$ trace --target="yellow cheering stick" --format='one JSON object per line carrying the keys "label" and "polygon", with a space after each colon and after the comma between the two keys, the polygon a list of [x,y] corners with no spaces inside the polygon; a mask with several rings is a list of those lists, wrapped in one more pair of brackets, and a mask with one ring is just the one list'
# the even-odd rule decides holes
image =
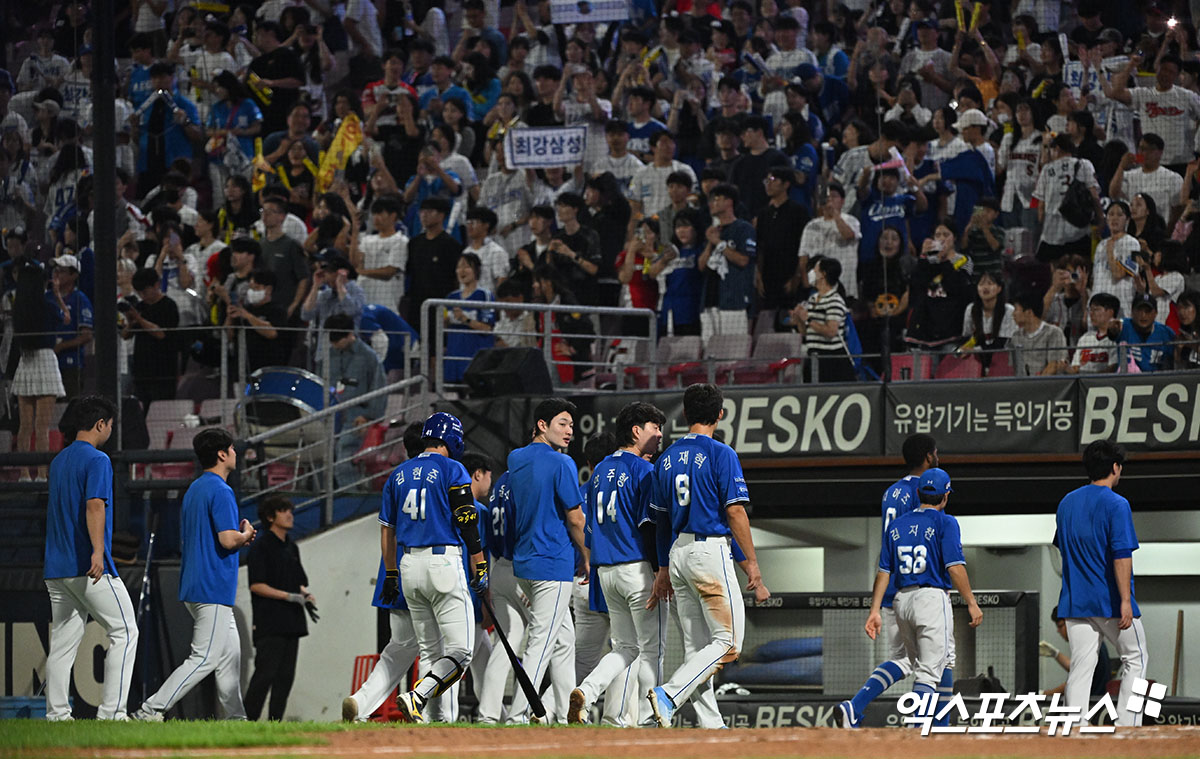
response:
{"label": "yellow cheering stick", "polygon": [[264,105],[271,105],[273,95],[273,91],[271,87],[265,84],[261,77],[251,71],[247,77],[247,84]]}
{"label": "yellow cheering stick", "polygon": [[974,6],[969,28],[968,33],[974,32],[979,24],[983,8],[983,4],[977,0]]}
{"label": "yellow cheering stick", "polygon": [[954,6],[955,4],[956,17],[959,30],[963,30],[966,25],[961,0],[955,0]]}
{"label": "yellow cheering stick", "polygon": [[643,53],[641,62],[644,68],[648,70],[663,53],[663,49],[660,45],[652,51],[647,53]]}
{"label": "yellow cheering stick", "polygon": [[1020,51],[1026,50],[1028,44],[1025,36],[1023,27],[1018,26],[1015,30],[1016,40]]}
{"label": "yellow cheering stick", "polygon": [[256,138],[254,144],[255,154],[252,160],[253,171],[252,182],[252,191],[257,192],[266,186],[266,174],[272,173],[272,168],[263,155],[262,138]]}

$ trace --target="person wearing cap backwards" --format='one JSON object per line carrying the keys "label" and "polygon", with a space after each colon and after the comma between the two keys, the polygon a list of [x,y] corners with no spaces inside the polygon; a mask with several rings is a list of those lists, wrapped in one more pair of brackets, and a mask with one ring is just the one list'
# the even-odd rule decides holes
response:
{"label": "person wearing cap backwards", "polygon": [[1142,372],[1166,371],[1174,368],[1174,348],[1172,344],[1176,337],[1175,331],[1156,320],[1158,305],[1155,297],[1147,293],[1138,293],[1133,296],[1132,317],[1120,320],[1114,319],[1109,323],[1108,336],[1123,346],[1126,353]]}
{"label": "person wearing cap backwards", "polygon": [[46,294],[47,301],[52,305],[57,305],[60,298],[70,311],[70,323],[62,326],[58,331],[57,340],[53,349],[57,355],[64,387],[68,398],[75,397],[82,392],[81,374],[84,360],[84,347],[93,340],[93,311],[91,303],[85,294],[76,287],[79,278],[80,264],[76,255],[66,254],[53,259],[52,287],[54,291]]}
{"label": "person wearing cap backwards", "polygon": [[948,725],[948,717],[936,718],[938,701],[951,698],[955,660],[954,632],[949,590],[953,587],[966,602],[971,627],[978,627],[983,616],[970,587],[957,519],[944,512],[952,491],[950,475],[940,468],[931,468],[922,473],[917,490],[920,507],[894,519],[884,536],[869,616],[864,627],[868,636],[874,641],[882,630],[881,604],[891,577],[895,576],[896,593],[893,604],[897,625],[915,673],[914,693],[922,697],[922,703],[915,717],[934,718],[933,725]]}
{"label": "person wearing cap backwards", "polygon": [[309,364],[320,366],[326,353],[327,330],[321,328],[333,314],[344,314],[351,317],[356,330],[363,309],[367,302],[365,293],[357,281],[357,272],[347,258],[334,248],[327,248],[317,256],[318,266],[312,276],[312,284],[301,308],[300,318],[317,328],[318,334],[316,352]]}

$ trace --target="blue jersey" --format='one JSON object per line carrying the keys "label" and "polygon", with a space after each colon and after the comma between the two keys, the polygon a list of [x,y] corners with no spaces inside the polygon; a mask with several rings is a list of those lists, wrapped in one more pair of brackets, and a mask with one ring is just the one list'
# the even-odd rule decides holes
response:
{"label": "blue jersey", "polygon": [[[90,331],[93,327],[93,310],[91,302],[81,290],[74,289],[63,299],[69,310],[71,319],[69,324],[64,325],[60,322],[56,331],[58,339],[65,342],[79,337],[79,331],[86,328]],[[83,366],[84,346],[79,346],[58,353],[58,360],[61,368],[79,368]],[[47,291],[46,301],[53,307],[57,307],[57,300],[52,292]]]}
{"label": "blue jersey", "polygon": [[86,520],[86,506],[88,499],[104,500],[106,513],[104,533],[104,568],[106,573],[116,577],[117,573],[111,554],[112,517],[111,510],[113,505],[112,466],[108,456],[89,443],[76,440],[57,454],[50,465],[49,476],[50,490],[46,519],[46,539],[44,561],[44,579],[85,576],[91,565],[92,547]]}
{"label": "blue jersey", "polygon": [[530,580],[572,581],[574,575],[574,553],[566,525],[566,513],[581,505],[577,468],[571,458],[554,450],[546,443],[536,442],[511,452],[508,458],[510,492],[512,498],[516,539],[513,557],[515,576]]}
{"label": "blue jersey", "polygon": [[649,495],[654,465],[634,453],[627,451],[617,451],[606,458],[596,467],[587,487],[585,502],[592,566],[611,565],[645,560],[643,542],[638,528],[647,518]]}
{"label": "blue jersey", "polygon": [[686,325],[699,324],[704,298],[704,286],[705,274],[698,269],[697,264],[701,249],[695,246],[679,248],[679,258],[667,267],[665,275],[665,288],[659,313],[659,322],[665,330],[669,316],[674,325]]}
{"label": "blue jersey", "polygon": [[900,192],[885,197],[875,188],[862,201],[862,211],[860,218],[862,235],[859,245],[859,262],[864,263],[878,257],[878,239],[885,226],[894,226],[900,234],[902,250],[907,241],[906,228],[903,221],[912,215],[915,209],[915,197],[909,194]]}
{"label": "blue jersey", "polygon": [[939,510],[931,508],[920,508],[896,518],[888,529],[881,548],[879,569],[894,575],[897,590],[913,586],[941,588],[948,591],[952,588],[948,567],[964,564],[959,526],[955,518]]}
{"label": "blue jersey", "polygon": [[[655,465],[651,491],[650,508],[669,518],[671,543],[682,532],[706,536],[731,534],[725,510],[730,504],[749,502],[748,490],[739,460],[731,447],[708,436],[690,433],[677,441],[664,452]],[[659,567],[668,566],[669,542],[659,539]]]}
{"label": "blue jersey", "polygon": [[[883,496],[881,508],[884,544],[886,543],[888,528],[897,517],[907,513],[919,507],[920,503],[918,492],[920,477],[913,475],[908,475],[888,487]],[[895,574],[889,576],[889,584],[882,603],[882,607],[890,608],[896,591]]]}
{"label": "blue jersey", "polygon": [[[1120,618],[1120,600],[1113,563],[1115,559],[1130,558],[1139,545],[1135,533],[1129,501],[1106,487],[1088,484],[1071,492],[1059,503],[1056,516],[1056,531],[1053,542],[1062,556],[1062,583],[1058,607],[1059,617],[1064,619],[1093,617]],[[1140,611],[1133,595],[1133,579],[1131,573],[1130,592],[1133,616],[1140,617]]]}
{"label": "blue jersey", "polygon": [[139,63],[134,63],[129,73],[129,99],[135,110],[141,106],[153,91],[151,85],[149,73],[149,67]]}
{"label": "blue jersey", "polygon": [[379,518],[380,523],[395,529],[398,544],[409,547],[460,545],[460,536],[454,522],[449,496],[450,488],[461,485],[470,485],[471,479],[462,464],[437,453],[428,451],[401,464],[394,469],[383,488]]}
{"label": "blue jersey", "polygon": [[1144,338],[1138,334],[1131,318],[1124,318],[1119,342],[1127,345],[1130,356],[1142,372],[1152,372],[1172,369],[1174,362],[1174,351],[1172,343],[1175,339],[1175,332],[1166,325],[1156,322],[1152,325],[1150,335]]}
{"label": "blue jersey", "polygon": [[234,606],[236,594],[238,569],[238,549],[224,549],[218,537],[220,532],[238,529],[239,524],[237,503],[233,491],[223,478],[211,472],[204,472],[191,484],[184,497],[181,512],[182,561],[179,591],[179,601]]}
{"label": "blue jersey", "polygon": [[401,317],[393,311],[384,306],[376,304],[369,304],[363,307],[359,325],[360,338],[369,344],[372,334],[379,330],[383,330],[387,336],[388,344],[387,352],[383,360],[384,371],[404,368],[405,355],[404,334],[408,336],[408,343],[410,347],[418,344],[419,338],[417,332]]}
{"label": "blue jersey", "polygon": [[628,151],[637,154],[651,153],[650,138],[656,132],[667,131],[666,125],[652,117],[648,122],[640,126],[632,123],[629,124],[629,139],[627,147]]}
{"label": "blue jersey", "polygon": [[492,558],[504,558],[512,562],[515,542],[513,503],[509,483],[509,472],[504,472],[495,482],[490,496],[488,524],[490,525],[488,543]]}

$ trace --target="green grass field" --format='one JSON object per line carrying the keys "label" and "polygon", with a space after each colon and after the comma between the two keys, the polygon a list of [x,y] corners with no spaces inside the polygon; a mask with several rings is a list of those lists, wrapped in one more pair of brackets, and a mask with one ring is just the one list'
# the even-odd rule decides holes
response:
{"label": "green grass field", "polygon": [[295,722],[243,722],[174,720],[163,723],[78,721],[52,724],[42,720],[4,720],[0,725],[0,756],[8,750],[62,748],[217,748],[317,744],[326,742],[319,734],[366,727],[339,723]]}

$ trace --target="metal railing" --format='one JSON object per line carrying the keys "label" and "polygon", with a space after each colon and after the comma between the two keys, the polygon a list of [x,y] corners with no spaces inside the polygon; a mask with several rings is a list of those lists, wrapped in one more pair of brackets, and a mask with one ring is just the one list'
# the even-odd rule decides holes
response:
{"label": "metal railing", "polygon": [[[358,425],[345,418],[346,409],[336,404],[245,438],[244,444],[258,453],[256,462],[241,470],[242,481],[247,484],[258,482],[260,486],[251,493],[257,499],[274,493],[291,492],[304,480],[317,483],[316,494],[294,503],[296,509],[323,501],[321,526],[332,524],[335,498],[340,495],[363,492],[363,486],[386,472],[378,471],[362,475],[354,468],[357,478],[350,482],[338,482],[337,473],[340,466],[354,467],[355,462],[386,454],[403,443],[402,436],[388,439],[367,448],[357,448],[350,456],[337,458],[338,442],[348,436],[364,435],[374,426],[382,423],[391,426],[407,419],[410,411],[425,404],[423,395],[412,396],[411,391],[424,389],[425,378],[417,375],[347,399],[355,405],[378,398],[401,394],[405,400],[399,409],[385,410],[383,414]],[[293,466],[292,477],[271,484],[267,482],[268,468],[277,463]],[[286,438],[291,433],[301,433],[295,444]],[[312,431],[314,435],[306,440],[305,431]],[[280,437],[287,441],[279,444]]]}
{"label": "metal railing", "polygon": [[[520,332],[515,334],[537,338],[554,386],[562,386],[558,369],[563,366],[577,370],[594,370],[610,365],[604,360],[560,360],[554,354],[554,342],[580,340],[596,342],[627,340],[634,344],[645,344],[648,359],[652,366],[657,363],[657,314],[652,309],[498,302],[494,301],[469,301],[445,299],[429,299],[420,306],[420,335],[433,337],[421,341],[421,372],[430,372],[432,388],[440,396],[445,394],[446,384],[444,376],[446,335],[453,333],[479,335],[483,333],[467,328],[447,325],[443,317],[446,311],[457,308],[469,310],[516,311],[555,315],[562,314],[584,317],[617,317],[646,319],[646,335],[603,335],[595,328],[591,334],[562,332],[556,329],[554,318],[542,318],[540,328],[535,332]],[[656,387],[652,372],[651,387]]]}

